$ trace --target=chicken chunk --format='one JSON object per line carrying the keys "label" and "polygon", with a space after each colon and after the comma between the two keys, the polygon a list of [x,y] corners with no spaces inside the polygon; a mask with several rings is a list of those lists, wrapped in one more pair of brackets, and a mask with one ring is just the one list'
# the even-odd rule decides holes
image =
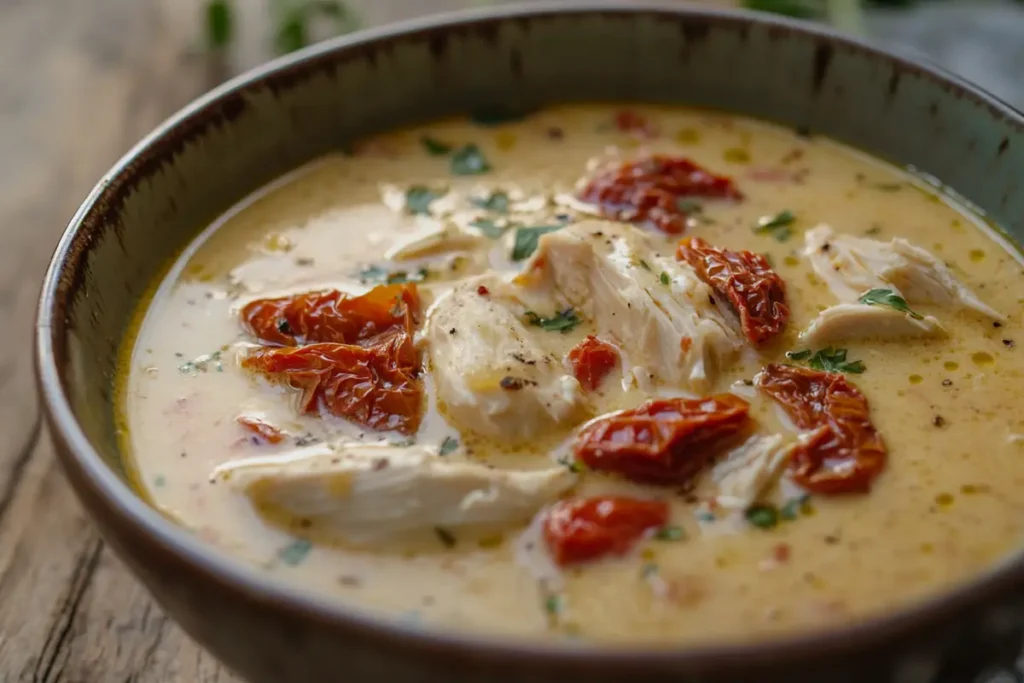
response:
{"label": "chicken chunk", "polygon": [[818,314],[805,330],[800,335],[800,342],[812,347],[820,347],[856,339],[936,338],[944,336],[947,332],[933,316],[916,316],[890,308],[854,303],[841,303],[828,308]]}
{"label": "chicken chunk", "polygon": [[582,403],[582,390],[576,378],[568,374],[561,357],[545,346],[552,333],[524,324],[525,307],[516,299],[514,288],[496,276],[487,275],[465,281],[438,300],[428,313],[425,333],[430,355],[430,366],[441,411],[460,428],[481,434],[513,441],[525,440],[577,417]]}
{"label": "chicken chunk", "polygon": [[873,289],[889,289],[911,304],[933,304],[973,310],[986,316],[1001,320],[1005,317],[984,303],[968,288],[956,279],[944,263],[925,250],[898,237],[886,242],[837,234],[830,226],[820,225],[806,233],[804,252],[818,276],[822,278],[841,302],[854,303],[866,292]]}
{"label": "chicken chunk", "polygon": [[716,501],[720,506],[730,509],[745,510],[758,500],[776,480],[788,457],[791,446],[784,443],[782,435],[755,435],[733,451],[724,459],[715,465],[712,471],[712,479],[719,485]]}
{"label": "chicken chunk", "polygon": [[687,264],[656,252],[644,231],[628,225],[601,221],[584,221],[540,237],[538,249],[516,280],[526,295],[556,300],[558,307],[572,307],[596,325],[598,337],[612,341],[623,350],[625,368],[633,377],[652,376],[659,382],[701,394],[710,389],[721,367],[735,356],[743,344],[737,319]]}
{"label": "chicken chunk", "polygon": [[572,486],[576,477],[564,466],[537,470],[497,470],[475,462],[439,456],[436,447],[418,446],[407,447],[358,444],[335,446],[321,444],[282,454],[232,461],[217,468],[211,476],[244,493],[259,511],[282,523],[298,518],[310,520],[316,529],[347,542],[370,545],[439,526],[450,529],[525,523],[544,505],[554,500]]}

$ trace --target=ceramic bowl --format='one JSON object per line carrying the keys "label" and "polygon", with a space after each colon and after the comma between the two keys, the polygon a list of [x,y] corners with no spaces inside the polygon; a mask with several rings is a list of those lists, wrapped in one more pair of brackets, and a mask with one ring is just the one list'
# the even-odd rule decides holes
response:
{"label": "ceramic bowl", "polygon": [[111,385],[122,335],[140,299],[168,262],[209,221],[260,185],[363,134],[487,106],[523,110],[563,101],[598,100],[681,103],[737,112],[835,138],[901,165],[911,165],[959,193],[1019,238],[1024,232],[1024,117],[954,76],[807,24],[770,17],[634,1],[585,7],[561,3],[475,11],[375,29],[321,44],[248,73],[192,103],[148,136],[103,177],[66,228],[46,275],[38,313],[36,351],[39,383],[52,432],[69,480],[105,537],[173,619],[227,665],[255,683],[360,682],[692,682],[966,683],[985,668],[1015,659],[1024,633],[1024,562],[1016,556],[952,593],[892,614],[845,628],[756,644],[646,651],[513,643],[392,623],[324,601],[232,560],[151,509],[126,482],[115,435]]}

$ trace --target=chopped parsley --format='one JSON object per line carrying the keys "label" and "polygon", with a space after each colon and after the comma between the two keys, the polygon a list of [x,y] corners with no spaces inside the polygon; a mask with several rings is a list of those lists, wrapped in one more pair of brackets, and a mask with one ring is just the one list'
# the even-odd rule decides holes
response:
{"label": "chopped parsley", "polygon": [[209,354],[203,354],[178,366],[178,371],[183,374],[190,374],[194,376],[200,373],[208,373],[211,369],[217,372],[223,372],[222,351],[218,350]]}
{"label": "chopped parsley", "polygon": [[644,259],[640,259],[639,262],[640,267],[648,271],[651,271],[652,269],[650,265]]}
{"label": "chopped parsley", "polygon": [[787,352],[786,356],[789,360],[798,361],[806,361],[809,366],[818,371],[835,373],[839,372],[853,374],[859,374],[864,372],[866,368],[861,361],[847,361],[847,350],[828,347],[814,352],[808,349],[794,352]]}
{"label": "chopped parsley", "polygon": [[389,272],[375,265],[371,265],[359,273],[359,278],[362,283],[367,284],[398,284],[414,282],[423,282],[429,277],[430,273],[427,268],[422,267],[414,271],[408,271],[402,270]]}
{"label": "chopped parsley", "polygon": [[439,455],[444,456],[449,455],[457,449],[459,445],[459,440],[448,435],[439,446]]}
{"label": "chopped parsley", "polygon": [[665,286],[669,286],[671,283],[671,279],[667,272],[662,271],[659,277],[660,282]]}
{"label": "chopped parsley", "polygon": [[782,242],[788,240],[792,234],[790,227],[795,221],[796,217],[791,210],[786,209],[773,216],[765,216],[760,219],[754,229],[755,233],[767,234],[771,234],[777,241]]}
{"label": "chopped parsley", "polygon": [[439,540],[446,548],[450,549],[455,547],[458,541],[451,531],[443,527],[438,526],[433,528],[436,535]]}
{"label": "chopped parsley", "polygon": [[279,559],[287,565],[293,567],[302,563],[306,558],[312,549],[312,543],[305,539],[295,539],[293,542],[279,550],[277,554]]}
{"label": "chopped parsley", "polygon": [[905,299],[896,294],[893,290],[885,289],[872,289],[860,296],[858,301],[863,304],[888,307],[904,313],[917,320],[921,320],[923,316],[911,310]]}
{"label": "chopped parsley", "polygon": [[494,213],[504,214],[508,213],[509,203],[508,195],[504,192],[496,191],[484,198],[475,198],[471,199],[471,203],[475,206]]}
{"label": "chopped parsley", "polygon": [[499,239],[505,232],[509,226],[499,225],[494,219],[478,218],[470,222],[470,226],[476,228],[485,236],[492,239]]}
{"label": "chopped parsley", "polygon": [[564,607],[562,597],[556,594],[553,594],[546,597],[544,604],[546,612],[551,616],[555,616],[561,613]]}
{"label": "chopped parsley", "polygon": [[525,315],[528,323],[534,326],[538,326],[548,331],[556,331],[565,333],[571,330],[579,324],[581,320],[572,308],[568,308],[549,318],[542,317],[532,311],[527,311]]}
{"label": "chopped parsley", "polygon": [[745,515],[748,522],[754,526],[766,530],[774,528],[778,523],[779,515],[778,511],[773,505],[754,505],[746,510]]}
{"label": "chopped parsley", "polygon": [[425,135],[420,138],[420,142],[424,149],[432,156],[442,156],[446,155],[452,151],[453,146],[449,144],[427,135]]}
{"label": "chopped parsley", "polygon": [[677,541],[684,540],[686,536],[685,530],[680,526],[676,525],[670,525],[659,528],[654,534],[653,538],[660,541]]}
{"label": "chopped parsley", "polygon": [[423,186],[416,185],[408,188],[405,194],[405,208],[410,214],[429,215],[429,208],[431,203],[436,199],[444,195],[445,193]]}
{"label": "chopped parsley", "polygon": [[451,172],[455,175],[475,175],[488,172],[491,168],[487,160],[481,151],[476,145],[471,143],[464,146],[455,151],[452,155],[450,164]]}
{"label": "chopped parsley", "polygon": [[511,257],[512,261],[520,261],[526,259],[536,251],[540,237],[545,234],[555,231],[563,226],[535,226],[533,227],[520,227],[516,229]]}
{"label": "chopped parsley", "polygon": [[685,214],[694,214],[703,212],[703,205],[699,202],[690,198],[681,198],[677,200],[677,207],[679,211]]}
{"label": "chopped parsley", "polygon": [[472,122],[480,126],[491,127],[523,119],[527,115],[527,111],[499,105],[494,105],[476,108],[470,114],[470,118]]}

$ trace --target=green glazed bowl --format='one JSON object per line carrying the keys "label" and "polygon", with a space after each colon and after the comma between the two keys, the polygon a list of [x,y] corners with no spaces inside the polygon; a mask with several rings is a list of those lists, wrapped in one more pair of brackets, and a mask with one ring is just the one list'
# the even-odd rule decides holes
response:
{"label": "green glazed bowl", "polygon": [[218,214],[258,187],[309,160],[364,134],[489,105],[521,110],[574,99],[673,102],[723,109],[830,136],[899,164],[913,166],[958,192],[1018,238],[1024,238],[1024,117],[957,78],[811,25],[760,15],[689,9],[672,2],[633,1],[583,6],[560,3],[485,10],[394,25],[328,42],[264,66],[206,95],[163,124],[107,173],[71,220],[46,274],[39,305],[36,346],[38,379],[55,442],[73,488],[110,543],[177,623],[230,667],[256,683],[383,682],[504,683],[513,681],[610,683],[691,682],[966,683],[987,668],[1015,660],[1024,635],[1024,560],[1016,556],[948,595],[855,626],[755,644],[648,651],[515,643],[401,625],[325,602],[231,559],[159,515],[126,482],[115,436],[112,385],[119,345],[133,311],[166,262]]}

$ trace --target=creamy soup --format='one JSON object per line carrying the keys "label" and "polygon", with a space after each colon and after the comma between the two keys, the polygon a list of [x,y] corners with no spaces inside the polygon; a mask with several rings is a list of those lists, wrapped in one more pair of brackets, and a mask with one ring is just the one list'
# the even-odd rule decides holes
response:
{"label": "creamy soup", "polygon": [[120,388],[123,443],[141,490],[161,511],[222,551],[330,600],[426,625],[507,636],[660,644],[747,640],[847,623],[925,598],[981,572],[1017,547],[1024,524],[1021,399],[1021,265],[1009,246],[978,216],[925,181],[826,140],[723,114],[672,108],[596,106],[553,108],[520,120],[448,120],[372,138],[293,173],[239,204],[194,241],[159,283],[125,346]]}

